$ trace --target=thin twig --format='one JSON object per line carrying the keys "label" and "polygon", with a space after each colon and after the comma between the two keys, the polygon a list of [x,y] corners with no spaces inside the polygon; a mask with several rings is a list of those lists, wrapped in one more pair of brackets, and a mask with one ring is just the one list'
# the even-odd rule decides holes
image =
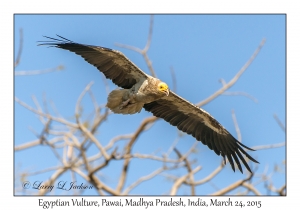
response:
{"label": "thin twig", "polygon": [[147,54],[148,51],[150,47],[152,37],[153,29],[153,24],[154,20],[153,15],[151,15],[150,22],[150,24],[148,38],[147,42],[144,48],[145,49],[140,49],[136,47],[122,44],[117,43],[114,45],[124,48],[129,49],[135,51],[139,53],[143,56],[146,63],[150,72],[153,77],[156,77],[156,74],[154,69],[153,68],[152,63]]}
{"label": "thin twig", "polygon": [[105,87],[106,94],[109,95],[110,91],[110,88],[106,78],[104,74],[102,73],[101,72],[101,77]]}
{"label": "thin twig", "polygon": [[85,88],[82,92],[78,98],[75,108],[75,113],[76,121],[79,122],[79,117],[80,113],[79,115],[80,104],[82,100],[82,99],[84,96],[90,89],[94,82],[92,80]]}
{"label": "thin twig", "polygon": [[[192,168],[190,163],[186,157],[184,160],[184,161],[186,164],[187,171],[190,173],[190,177],[189,178],[191,183],[194,183],[194,178],[193,173],[190,172],[192,172]],[[195,185],[193,184],[191,184],[191,195],[195,195]],[[174,150],[177,154],[180,159],[182,156],[180,152],[175,147]]]}
{"label": "thin twig", "polygon": [[58,122],[74,128],[78,128],[78,125],[65,120],[66,119],[51,116],[50,114],[46,114],[31,107],[24,102],[19,99],[16,97],[15,96],[15,101],[27,109],[37,114],[45,117],[51,120],[56,121]]}
{"label": "thin twig", "polygon": [[137,153],[133,154],[125,154],[121,156],[115,158],[118,160],[121,159],[133,158],[146,159],[150,159],[163,162],[176,163],[177,163],[181,162],[183,158],[177,159],[168,159],[165,157],[160,157],[148,154],[142,154]]}
{"label": "thin twig", "polygon": [[128,195],[129,192],[141,183],[150,179],[151,179],[159,174],[164,171],[164,167],[162,167],[158,169],[152,172],[152,173],[142,177],[137,180],[125,189],[123,193],[121,194],[124,195]]}
{"label": "thin twig", "polygon": [[166,153],[165,156],[168,157],[174,149],[177,149],[175,148],[178,143],[180,139],[179,135],[178,137],[175,138],[177,139],[175,139]]}
{"label": "thin twig", "polygon": [[16,60],[14,65],[15,69],[19,64],[21,59],[21,57],[23,46],[23,32],[22,28],[20,28],[19,33],[20,33],[19,48]]}
{"label": "thin twig", "polygon": [[174,70],[174,69],[171,65],[170,69],[172,78],[173,88],[173,92],[176,93],[177,91],[177,85],[176,76]]}
{"label": "thin twig", "polygon": [[261,194],[252,184],[245,182],[241,184],[243,185],[242,186],[253,192],[255,195],[260,196]]}
{"label": "thin twig", "polygon": [[37,171],[30,173],[26,173],[26,176],[33,176],[44,173],[51,171],[57,170],[62,167],[60,166],[53,166],[51,167]]}
{"label": "thin twig", "polygon": [[114,144],[118,141],[123,140],[127,140],[132,138],[133,134],[128,134],[126,135],[120,135],[115,137],[109,141],[109,143],[105,146],[105,150],[107,150],[113,147]]}
{"label": "thin twig", "polygon": [[92,91],[90,90],[88,90],[88,92],[94,106],[95,117],[96,115],[97,117],[98,110],[100,110],[99,106],[98,105],[95,97]]}
{"label": "thin twig", "polygon": [[63,65],[59,65],[59,66],[52,68],[43,70],[39,70],[23,71],[15,71],[14,75],[17,76],[23,76],[38,75],[52,72],[56,71],[60,71],[64,69],[64,66]]}
{"label": "thin twig", "polygon": [[208,182],[212,179],[218,174],[219,174],[224,167],[225,166],[223,161],[221,161],[221,163],[213,172],[203,179],[202,179],[198,181],[196,181],[193,183],[187,181],[184,183],[191,185],[200,185]]}
{"label": "thin twig", "polygon": [[238,95],[244,96],[250,99],[256,103],[258,103],[258,100],[256,98],[245,92],[237,91],[232,92],[226,91],[222,93],[222,95],[235,96],[240,96]]}
{"label": "thin twig", "polygon": [[242,186],[244,182],[246,182],[250,180],[253,176],[253,175],[251,172],[250,174],[246,179],[240,180],[230,185],[229,186],[222,189],[212,194],[210,194],[214,196],[219,195],[224,195],[240,186]]}
{"label": "thin twig", "polygon": [[234,110],[232,110],[232,116],[233,120],[237,135],[239,143],[240,142],[242,142],[242,137],[238,123],[236,117]]}
{"label": "thin twig", "polygon": [[87,129],[80,123],[78,125],[80,130],[96,145],[106,160],[110,159],[109,158],[109,156],[106,151],[102,145],[91,132]]}
{"label": "thin twig", "polygon": [[273,148],[277,148],[285,146],[287,144],[284,142],[280,142],[282,143],[274,144],[264,145],[256,146],[252,147],[252,149],[257,150],[269,149]]}
{"label": "thin twig", "polygon": [[160,157],[152,155],[144,154],[134,153],[136,154],[124,154],[123,156],[117,157],[115,158],[118,159],[122,159],[135,158],[150,159],[163,162],[178,163],[182,162],[182,161],[190,155],[199,142],[200,141],[195,141],[195,142],[190,148],[181,158],[177,159],[171,159],[164,157]]}
{"label": "thin twig", "polygon": [[[40,112],[44,112],[43,111],[36,97],[34,96],[36,95],[32,95],[32,99],[35,104],[37,108]],[[38,116],[40,120],[44,125],[46,122],[46,121],[41,115]]]}
{"label": "thin twig", "polygon": [[152,39],[153,31],[154,15],[150,15],[150,23],[148,37],[146,45],[143,50],[143,51],[147,52],[149,50]]}
{"label": "thin twig", "polygon": [[59,113],[59,112],[57,108],[52,100],[49,100],[49,103],[51,108],[56,116],[61,117],[63,116]]}
{"label": "thin twig", "polygon": [[273,116],[276,121],[280,127],[285,133],[286,131],[285,127],[276,114],[273,114]]}

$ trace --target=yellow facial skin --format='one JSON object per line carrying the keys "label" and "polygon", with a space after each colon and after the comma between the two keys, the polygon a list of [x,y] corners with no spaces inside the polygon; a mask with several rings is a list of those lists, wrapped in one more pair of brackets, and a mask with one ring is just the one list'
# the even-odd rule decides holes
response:
{"label": "yellow facial skin", "polygon": [[163,82],[162,82],[158,84],[158,90],[165,93],[168,97],[169,94],[169,89],[167,84]]}

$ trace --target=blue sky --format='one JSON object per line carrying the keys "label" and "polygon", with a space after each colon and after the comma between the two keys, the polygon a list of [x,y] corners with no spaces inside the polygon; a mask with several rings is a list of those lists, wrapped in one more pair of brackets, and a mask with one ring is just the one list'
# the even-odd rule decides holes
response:
{"label": "blue sky", "polygon": [[[245,96],[220,96],[208,104],[202,107],[212,115],[230,132],[237,137],[230,110],[234,110],[240,127],[243,143],[250,147],[285,142],[285,134],[273,118],[274,113],[285,124],[286,73],[285,68],[285,15],[155,15],[152,41],[148,55],[159,78],[173,87],[170,70],[173,66],[177,80],[177,93],[191,102],[196,103],[208,97],[221,87],[220,77],[227,82],[234,76],[250,57],[262,39],[266,37],[266,43],[259,55],[234,86],[227,91],[244,91],[257,99],[257,104]],[[42,35],[53,37],[57,34],[79,43],[97,45],[120,50],[140,68],[149,73],[141,54],[115,46],[115,42],[143,48],[147,40],[150,19],[150,15],[15,15],[15,56],[19,47],[19,29],[23,28],[24,40],[21,62],[15,71],[32,70],[42,70],[62,65],[66,68],[62,71],[34,76],[15,76],[15,96],[30,105],[35,106],[30,96],[35,96],[42,105],[44,95],[48,102],[52,101],[63,116],[72,121],[76,102],[80,94],[89,82],[94,81],[92,89],[99,104],[105,104],[107,95],[101,74],[95,68],[73,53],[58,49],[37,46],[37,41],[47,40]],[[151,129],[140,136],[132,151],[145,154],[157,151],[167,151],[177,135],[177,129],[160,119]],[[104,144],[116,135],[133,133],[143,119],[152,114],[142,111],[139,115],[129,116],[112,115],[99,129],[98,140]],[[15,153],[15,166],[18,170],[32,172],[59,164],[48,147],[37,147]],[[15,146],[37,139],[29,127],[40,133],[43,127],[35,115],[15,102]],[[192,159],[198,159],[194,167],[200,165],[204,168],[195,175],[196,180],[203,178],[218,166],[222,159],[200,142],[197,147],[198,153],[192,155]],[[285,147],[249,153],[260,162],[257,173],[261,173],[267,169],[270,174],[276,164],[281,164],[286,158]],[[233,173],[228,164],[225,169],[209,184],[197,187],[197,194],[203,195],[215,192],[215,187],[220,189],[244,177],[239,172]],[[131,192],[134,194],[163,194],[169,190],[172,183],[162,176],[155,177],[155,179],[141,185]],[[148,160],[134,160],[130,166],[131,174],[127,186],[139,177],[146,175],[162,165]],[[112,187],[117,183],[121,161],[116,161],[102,172]],[[187,151],[195,140],[192,136],[185,135],[179,142],[177,147],[182,152]],[[279,173],[273,177],[274,187],[281,187],[285,182],[285,173]],[[39,180],[46,181],[53,172],[49,172],[42,175],[31,176],[29,181]],[[86,117],[93,107],[88,96],[83,101]],[[262,194],[268,194],[261,183],[257,187]],[[183,187],[178,194],[189,193],[189,188]],[[180,176],[185,174],[186,170],[179,170],[175,175]],[[117,87],[108,81],[111,91]],[[67,180],[71,177],[67,174],[60,179]],[[90,154],[95,154],[96,150],[91,148]],[[87,191],[86,194],[94,194],[94,191]],[[153,187],[153,183],[161,188]],[[175,153],[170,156],[176,158]],[[223,181],[226,176],[227,183]],[[255,176],[254,181],[259,179]]]}

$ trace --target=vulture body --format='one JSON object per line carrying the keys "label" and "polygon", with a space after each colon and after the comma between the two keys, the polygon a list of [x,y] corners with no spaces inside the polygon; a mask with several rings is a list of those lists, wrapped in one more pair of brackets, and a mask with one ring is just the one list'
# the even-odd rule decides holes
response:
{"label": "vulture body", "polygon": [[169,90],[167,84],[145,73],[127,58],[119,51],[103,47],[81,44],[73,42],[58,35],[61,39],[45,37],[51,39],[38,45],[46,45],[68,50],[77,54],[84,58],[87,62],[93,65],[109,79],[114,83],[124,89],[115,90],[110,93],[108,97],[107,107],[113,112],[119,114],[132,114],[140,112],[142,108],[156,116],[163,119],[180,130],[195,137],[199,141],[206,145],[218,155],[223,156],[225,163],[227,158],[234,172],[235,170],[235,162],[240,171],[243,173],[240,161],[240,159],[250,173],[252,172],[244,157],[245,156],[254,162],[259,163],[243,149],[243,147],[249,150],[253,150],[235,139],[223,126],[206,111],[196,106]]}

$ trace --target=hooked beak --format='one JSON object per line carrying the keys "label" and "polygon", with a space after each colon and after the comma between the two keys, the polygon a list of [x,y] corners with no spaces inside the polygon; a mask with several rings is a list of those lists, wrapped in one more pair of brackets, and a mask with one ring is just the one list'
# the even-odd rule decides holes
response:
{"label": "hooked beak", "polygon": [[167,97],[169,94],[169,89],[167,89],[164,91]]}

